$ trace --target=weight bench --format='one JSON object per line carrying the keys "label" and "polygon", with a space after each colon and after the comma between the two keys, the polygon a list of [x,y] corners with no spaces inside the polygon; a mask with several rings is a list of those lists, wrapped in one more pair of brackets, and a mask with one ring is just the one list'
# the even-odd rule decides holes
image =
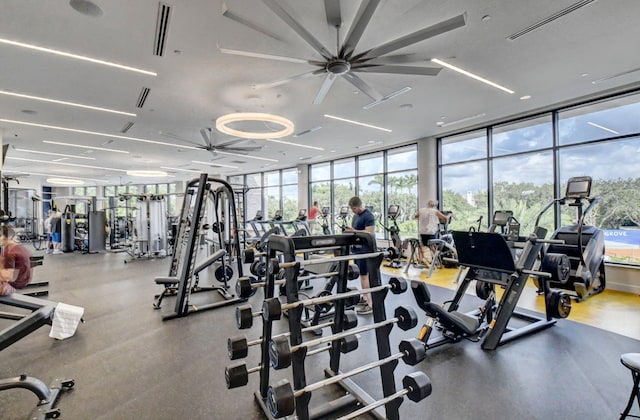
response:
{"label": "weight bench", "polygon": [[[51,324],[57,303],[24,295],[14,294],[7,296],[0,296],[0,304],[30,310],[31,314],[12,314],[0,311],[0,318],[16,320],[14,324],[0,331],[0,350],[3,350],[46,324]],[[45,385],[41,380],[22,374],[17,377],[0,379],[0,391],[18,388],[25,389],[36,395],[38,402],[27,418],[41,420],[60,417],[60,410],[54,407],[61,391],[71,389],[74,385],[74,380],[56,380],[49,386]]]}
{"label": "weight bench", "polygon": [[[31,282],[18,292],[24,295],[26,295],[35,297],[40,296],[48,296],[48,289],[40,289],[33,291],[29,291],[38,288],[46,288],[49,284],[48,280],[43,282]],[[42,266],[44,262],[44,256],[30,256],[30,265],[32,269],[39,266]]]}
{"label": "weight bench", "polygon": [[[157,302],[153,305],[156,309],[160,308],[163,297],[175,295],[179,286],[180,281],[180,277],[176,276],[169,276],[161,277],[163,276],[154,278],[155,283],[159,285],[163,285],[165,288],[163,292],[156,296]],[[203,261],[194,267],[193,271],[193,275],[196,276],[196,281],[191,291],[193,293],[199,290],[198,285],[199,273],[210,266],[218,260],[222,258],[226,255],[226,250],[220,249],[212,254]],[[225,276],[229,273],[224,273]]]}
{"label": "weight bench", "polygon": [[[458,341],[462,338],[475,336],[480,326],[480,320],[475,316],[456,311],[447,311],[440,305],[431,302],[431,296],[426,284],[419,280],[411,280],[411,288],[418,306],[439,323],[446,332],[446,340],[442,340],[442,344],[446,341]],[[430,343],[429,348],[435,347],[436,343]]]}

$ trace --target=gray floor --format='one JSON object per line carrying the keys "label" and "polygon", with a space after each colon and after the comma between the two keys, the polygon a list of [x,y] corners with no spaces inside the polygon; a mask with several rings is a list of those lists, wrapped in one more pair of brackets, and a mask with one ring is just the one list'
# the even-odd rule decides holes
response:
{"label": "gray floor", "polygon": [[[126,264],[127,254],[46,255],[44,266],[36,268],[36,280],[48,278],[51,283],[49,299],[85,307],[85,322],[74,337],[58,342],[48,337],[47,326],[0,352],[0,378],[26,373],[48,382],[56,378],[74,378],[77,386],[58,401],[65,419],[264,419],[253,398],[259,382],[255,373],[246,388],[226,390],[223,367],[232,363],[227,359],[226,338],[240,333],[236,328],[233,306],[164,322],[152,306],[153,296],[161,290],[151,281],[155,275],[167,275],[170,259],[138,260]],[[480,349],[479,343],[463,342],[430,350],[427,359],[414,368],[399,364],[395,372],[398,385],[405,373],[418,369],[428,374],[433,384],[433,395],[417,404],[405,400],[401,407],[402,418],[459,419],[616,419],[626,403],[631,386],[631,375],[619,362],[620,353],[640,351],[640,341],[561,319],[556,326],[488,352]],[[0,391],[0,419],[24,419],[36,402],[34,396],[25,390]],[[342,366],[346,371],[375,358],[373,333],[362,333],[360,349],[343,357]],[[355,381],[374,397],[381,396],[379,372],[374,370],[354,377]],[[322,379],[322,369],[327,366],[328,356],[325,352],[307,363],[307,383]],[[389,295],[386,306],[389,315],[398,304],[414,304],[412,294]],[[393,329],[390,338],[392,343],[417,334],[417,329],[405,332]],[[435,302],[451,297],[451,291],[431,287]],[[320,404],[325,393],[336,391],[332,385],[323,392],[314,392],[310,405]],[[257,365],[259,354],[256,346],[250,352],[247,362],[249,366]],[[246,334],[252,339],[259,336],[260,329],[259,324]],[[262,303],[259,293],[252,300],[255,309]],[[272,375],[273,379],[291,374],[285,370]],[[215,298],[201,294],[197,299]]]}

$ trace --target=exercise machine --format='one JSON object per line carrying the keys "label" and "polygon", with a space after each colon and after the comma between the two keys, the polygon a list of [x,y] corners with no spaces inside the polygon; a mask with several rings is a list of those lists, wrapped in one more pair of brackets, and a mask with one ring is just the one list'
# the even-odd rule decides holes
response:
{"label": "exercise machine", "polygon": [[[387,220],[391,221],[391,226],[389,226],[385,223],[379,222],[386,232],[390,234],[391,245],[397,249],[402,250],[402,241],[399,233],[400,229],[397,223],[397,219],[401,214],[401,209],[399,205],[392,204],[388,207],[387,216]],[[401,268],[402,266],[400,259],[402,256],[399,258],[395,259],[388,262],[384,267],[395,268]]]}
{"label": "exercise machine", "polygon": [[[16,313],[0,312],[0,318],[16,321],[8,327],[0,331],[0,351],[8,347],[45,325],[51,325],[57,303],[15,293],[8,296],[0,296],[0,305],[28,310],[28,313]],[[27,418],[37,420],[56,418],[60,417],[61,410],[55,407],[62,392],[69,390],[75,386],[74,380],[61,380],[57,379],[49,385],[37,378],[22,374],[16,377],[6,378],[0,378],[0,391],[15,389],[24,389],[29,391],[37,397],[37,404]]]}
{"label": "exercise machine", "polygon": [[337,221],[336,224],[340,230],[341,233],[344,233],[349,226],[350,225],[347,219],[349,211],[349,207],[347,206],[341,206],[338,214],[336,217]]}
{"label": "exercise machine", "polygon": [[[459,285],[452,300],[442,305],[431,302],[430,295],[425,283],[416,281],[411,284],[417,304],[426,312],[428,319],[418,337],[428,349],[447,343],[468,339],[472,341],[482,341],[481,347],[486,350],[494,350],[500,345],[520,337],[548,328],[556,323],[556,318],[566,318],[572,308],[564,295],[558,295],[554,306],[553,292],[548,288],[550,280],[566,282],[568,272],[568,259],[562,254],[548,254],[539,270],[532,270],[544,245],[556,241],[544,239],[546,232],[545,228],[537,227],[534,233],[525,240],[518,258],[514,259],[512,248],[503,235],[496,232],[452,232],[461,268],[458,281]],[[539,277],[545,293],[545,316],[519,311],[516,306],[530,275]],[[476,282],[476,296],[486,301],[480,310],[467,313],[460,312],[461,301],[472,282]],[[441,330],[441,336],[430,339],[433,328]],[[495,286],[504,288],[502,296],[498,301]],[[514,324],[510,323],[512,318],[517,318],[518,322]]]}
{"label": "exercise machine", "polygon": [[[224,229],[227,233],[237,230],[237,216],[232,188],[226,181],[209,177],[205,172],[199,177],[188,182],[184,198],[176,240],[176,249],[173,256],[168,276],[155,278],[155,283],[164,287],[163,293],[155,296],[154,308],[159,309],[163,299],[168,296],[175,296],[175,303],[173,312],[163,315],[163,320],[186,316],[190,314],[238,303],[247,300],[231,294],[229,282],[234,275],[227,258],[227,248],[218,249],[201,262],[196,264],[202,232],[210,229],[222,233],[221,214],[212,225],[205,224],[206,207],[212,205],[215,211],[220,212],[221,195],[225,195],[225,214],[229,216],[226,222],[230,225]],[[195,305],[190,302],[192,293],[216,290],[223,299],[215,302]],[[223,285],[202,287],[199,283],[199,274],[216,263],[215,277]],[[240,244],[236,236],[229,244],[235,248],[234,254],[240,255]],[[243,277],[242,259],[236,258],[238,276]]]}
{"label": "exercise machine", "polygon": [[[605,253],[604,236],[603,231],[594,226],[586,225],[585,218],[599,201],[600,197],[590,197],[592,182],[592,178],[588,176],[571,177],[567,182],[566,191],[564,197],[554,199],[541,211],[536,220],[536,225],[538,225],[543,214],[556,203],[576,208],[577,217],[576,222],[572,225],[560,227],[552,234],[551,239],[558,240],[558,243],[551,243],[543,251],[543,256],[548,253],[558,253],[567,255],[571,265],[568,281],[564,282],[551,281],[551,287],[570,291],[575,300],[579,301],[603,291],[606,286],[606,280],[604,258]],[[544,292],[538,283],[539,294]],[[586,209],[582,208],[588,203]]]}
{"label": "exercise machine", "polygon": [[331,235],[332,231],[330,227],[330,208],[327,206],[321,208],[321,212],[317,216],[318,225],[321,227],[323,235]]}
{"label": "exercise machine", "polygon": [[435,268],[440,268],[444,267],[449,268],[454,268],[458,267],[457,261],[458,257],[453,237],[448,227],[451,217],[452,211],[446,211],[442,213],[447,217],[444,222],[439,221],[439,227],[438,238],[429,240],[426,246],[430,249],[432,256],[431,261],[428,265],[427,278],[430,278]]}

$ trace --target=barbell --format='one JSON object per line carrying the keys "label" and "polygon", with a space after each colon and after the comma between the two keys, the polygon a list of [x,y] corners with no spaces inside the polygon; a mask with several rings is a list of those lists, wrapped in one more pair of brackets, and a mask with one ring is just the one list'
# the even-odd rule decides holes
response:
{"label": "barbell", "polygon": [[349,420],[357,417],[369,412],[398,398],[402,398],[406,395],[408,399],[414,402],[418,402],[432,394],[432,386],[430,378],[423,372],[412,372],[404,377],[402,381],[403,387],[404,388],[395,393],[365,406],[345,416],[340,417],[335,420]]}
{"label": "barbell", "polygon": [[383,251],[367,253],[335,256],[329,259],[322,258],[306,260],[300,260],[289,262],[281,262],[276,258],[269,259],[268,268],[268,272],[271,274],[279,273],[280,269],[294,267],[297,263],[302,267],[310,265],[325,264],[329,261],[334,262],[339,261],[374,258],[380,256],[387,258],[394,259],[400,256],[399,250],[394,247],[390,247]]}
{"label": "barbell", "polygon": [[364,289],[355,290],[338,294],[318,297],[282,304],[278,298],[271,298],[263,300],[262,311],[262,316],[265,321],[277,320],[281,318],[283,310],[287,310],[302,306],[318,305],[365,294],[386,290],[390,290],[395,294],[404,293],[407,289],[407,282],[404,278],[392,277],[387,285],[382,285]]}
{"label": "barbell", "polygon": [[[248,369],[245,363],[225,367],[225,378],[228,390],[246,385],[248,381],[249,374],[261,371],[263,366],[258,366]],[[347,353],[358,348],[358,342],[357,338],[354,334],[353,336],[343,338],[339,340],[339,349],[341,353]],[[327,351],[331,349],[331,345],[328,345],[323,347],[309,351],[306,356],[309,356]]]}
{"label": "barbell", "polygon": [[399,353],[392,355],[380,360],[366,364],[347,372],[330,377],[315,383],[310,384],[301,389],[294,391],[289,381],[284,379],[269,387],[267,393],[266,403],[271,415],[275,418],[286,416],[293,414],[295,409],[295,398],[299,397],[305,394],[331,384],[337,383],[345,379],[374,368],[402,359],[407,364],[412,366],[422,361],[426,356],[426,350],[424,344],[415,338],[409,338],[401,341],[399,345]]}
{"label": "barbell", "polygon": [[[264,339],[258,339],[249,341],[245,335],[240,335],[228,338],[227,347],[230,360],[235,360],[241,358],[247,357],[248,353],[248,347],[261,344]],[[345,311],[343,321],[343,329],[348,330],[356,327],[358,322],[357,320],[357,316],[354,311]],[[334,325],[332,320],[325,323],[314,325],[301,329],[301,332],[315,331],[316,330]],[[289,337],[291,333],[287,332],[274,337],[284,336],[285,337]]]}
{"label": "barbell", "polygon": [[291,347],[287,337],[280,336],[272,338],[269,343],[269,356],[271,365],[275,369],[283,369],[290,366],[293,353],[301,350],[305,350],[310,347],[314,347],[321,344],[341,339],[358,333],[372,330],[397,323],[400,329],[404,331],[414,328],[417,324],[418,318],[416,313],[411,307],[405,306],[400,306],[395,309],[394,318],[380,322],[363,326],[346,331],[339,332],[328,336],[307,341],[295,346]]}

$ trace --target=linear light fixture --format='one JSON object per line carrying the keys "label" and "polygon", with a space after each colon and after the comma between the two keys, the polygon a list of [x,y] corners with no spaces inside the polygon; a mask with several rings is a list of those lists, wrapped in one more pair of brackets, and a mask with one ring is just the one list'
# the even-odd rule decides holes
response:
{"label": "linear light fixture", "polygon": [[285,141],[273,139],[263,139],[267,141],[279,143],[287,145],[299,147],[322,151],[325,150],[324,148],[313,146],[296,143]]}
{"label": "linear light fixture", "polygon": [[474,79],[510,94],[516,93],[514,91],[482,77],[461,68],[454,66],[434,57],[431,61],[442,66],[450,69],[466,76]]}
{"label": "linear light fixture", "polygon": [[97,64],[113,67],[121,69],[153,76],[157,76],[157,73],[133,67],[123,65],[89,57],[43,47],[11,40],[0,38],[0,43],[34,50],[49,53],[83,61],[91,62]]}
{"label": "linear light fixture", "polygon": [[383,142],[381,141],[371,141],[366,144],[355,146],[356,149],[365,149],[369,148],[376,147],[383,144]]}
{"label": "linear light fixture", "polygon": [[214,152],[217,154],[222,154],[240,157],[244,158],[248,158],[267,161],[274,162],[278,162],[278,160],[269,158],[260,157],[248,155],[245,155],[237,153],[228,152],[217,150]]}
{"label": "linear light fixture", "polygon": [[125,154],[129,154],[129,151],[125,151],[121,150],[105,148],[82,145],[66,143],[62,142],[43,140],[43,143],[53,144],[58,145],[72,147],[82,148],[96,150]]}
{"label": "linear light fixture", "polygon": [[362,108],[366,110],[370,109],[386,101],[396,97],[411,90],[411,89],[412,88],[407,86],[381,98],[375,101],[363,106]]}
{"label": "linear light fixture", "polygon": [[201,173],[201,171],[188,169],[178,168],[162,166],[159,168],[163,169],[175,171],[187,172],[192,173]]}
{"label": "linear light fixture", "polygon": [[[91,135],[95,135],[105,137],[116,138],[120,139],[167,146],[177,148],[177,145],[170,143],[156,141],[125,136],[116,135],[107,133],[98,132],[62,127],[28,122],[4,119],[0,119],[1,122],[23,125],[59,130]],[[179,148],[184,149],[197,150],[201,150],[200,148],[192,146],[180,145]]]}
{"label": "linear light fixture", "polygon": [[47,178],[46,181],[48,183],[60,185],[83,185],[84,181],[79,179],[67,178]]}
{"label": "linear light fixture", "polygon": [[[29,172],[13,170],[4,170],[1,172],[6,173],[13,173],[29,175],[42,176],[49,177],[53,175],[50,173],[47,174],[43,173],[33,172]],[[103,180],[81,177],[73,177],[61,175],[56,174],[55,177],[60,178],[80,179],[83,180],[97,182],[108,182],[107,180],[101,179]]]}
{"label": "linear light fixture", "polygon": [[324,117],[349,123],[362,126],[371,128],[379,130],[386,132],[392,132],[392,130],[390,129],[385,128],[376,126],[369,124],[351,120],[336,116],[335,116],[328,114],[324,114]]}
{"label": "linear light fixture", "polygon": [[616,135],[620,135],[620,133],[614,130],[601,125],[595,123],[590,121],[588,121],[587,124],[611,133]]}
{"label": "linear light fixture", "polygon": [[96,160],[96,158],[83,156],[71,155],[57,153],[32,150],[16,148],[14,150],[21,152],[24,152],[38,154],[42,154],[54,156],[58,156],[72,158],[91,160]]}
{"label": "linear light fixture", "polygon": [[195,160],[191,162],[193,163],[202,164],[208,166],[216,166],[221,167],[234,169],[238,169],[238,167],[230,165],[221,164],[213,162],[195,161]]}
{"label": "linear light fixture", "polygon": [[439,122],[435,124],[439,127],[445,127],[457,124],[479,118],[483,117],[487,114],[483,113],[482,113],[466,117],[454,121],[446,122],[448,123],[440,122]]}
{"label": "linear light fixture", "polygon": [[127,170],[104,167],[95,166],[79,164],[68,163],[47,161],[43,160],[23,158],[11,157],[7,156],[6,159],[9,160],[15,160],[29,162],[41,163],[58,165],[78,167],[93,169],[107,170],[121,172],[127,172]]}
{"label": "linear light fixture", "polygon": [[127,170],[126,173],[128,176],[141,177],[164,177],[168,176],[168,173],[164,171],[154,170]]}
{"label": "linear light fixture", "polygon": [[598,84],[623,76],[639,71],[640,71],[640,67],[636,68],[622,72],[618,73],[595,80],[590,83],[594,84]]}
{"label": "linear light fixture", "polygon": [[126,112],[105,108],[87,105],[65,101],[58,100],[17,93],[5,91],[0,90],[0,94],[22,98],[29,99],[58,104],[76,107],[119,114],[124,115],[136,117],[137,115],[133,113]]}
{"label": "linear light fixture", "polygon": [[[223,133],[239,137],[250,139],[256,139],[279,138],[286,137],[294,132],[294,124],[288,119],[278,115],[263,113],[241,112],[243,113],[233,113],[221,116],[216,119],[216,129]],[[228,126],[228,124],[239,122],[245,122],[252,121],[277,124],[283,128],[279,131],[257,132],[234,129]]]}

